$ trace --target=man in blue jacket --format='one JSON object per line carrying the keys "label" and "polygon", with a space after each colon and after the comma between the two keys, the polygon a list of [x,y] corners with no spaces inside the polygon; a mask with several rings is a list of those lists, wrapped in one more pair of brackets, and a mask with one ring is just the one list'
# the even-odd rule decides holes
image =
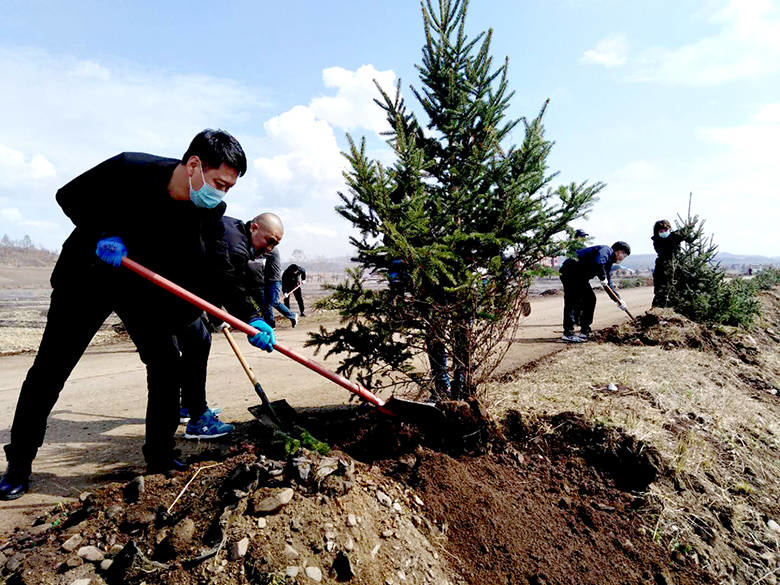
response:
{"label": "man in blue jacket", "polygon": [[[201,316],[200,310],[120,266],[125,255],[199,295],[209,296],[211,280],[202,268],[214,249],[216,233],[226,205],[221,200],[246,170],[246,156],[237,140],[222,130],[205,130],[195,136],[181,160],[140,153],[123,153],[107,160],[72,180],[57,192],[56,199],[76,227],[66,241],[51,276],[52,292],[47,323],[36,358],[22,385],[11,430],[10,442],[5,448],[8,467],[0,482],[0,500],[16,499],[28,490],[32,463],[45,437],[47,420],[70,373],[104,320],[114,311],[121,318],[146,367],[148,390],[144,455],[150,474],[184,468],[175,458],[174,449],[179,407],[180,355],[174,336]],[[273,347],[273,331],[267,328],[261,346]]]}
{"label": "man in blue jacket", "polygon": [[[577,258],[568,258],[560,268],[560,277],[564,287],[563,342],[581,342],[589,339],[596,302],[596,298],[589,281],[596,276],[607,292],[614,291],[611,282],[611,270],[614,262],[620,262],[630,254],[630,246],[622,241],[617,241],[611,247],[602,245],[583,248],[576,251]],[[581,332],[575,335],[574,329],[578,314]],[[626,308],[620,297],[616,296],[615,300],[622,310]]]}

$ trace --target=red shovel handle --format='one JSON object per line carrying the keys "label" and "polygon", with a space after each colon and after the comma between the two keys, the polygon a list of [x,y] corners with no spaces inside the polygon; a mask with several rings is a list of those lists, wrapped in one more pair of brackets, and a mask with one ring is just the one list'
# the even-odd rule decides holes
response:
{"label": "red shovel handle", "polygon": [[[230,326],[251,336],[256,334],[260,331],[223,310],[134,261],[127,257],[123,257],[122,265],[146,279],[229,324]],[[382,408],[385,402],[360,385],[346,378],[327,369],[318,363],[296,352],[277,341],[274,345],[274,349],[375,405],[388,414],[393,414]]]}

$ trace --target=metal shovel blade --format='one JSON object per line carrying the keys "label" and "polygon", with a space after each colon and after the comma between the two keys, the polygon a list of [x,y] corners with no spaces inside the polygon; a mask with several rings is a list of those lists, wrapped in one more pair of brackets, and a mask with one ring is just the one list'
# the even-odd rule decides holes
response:
{"label": "metal shovel blade", "polygon": [[406,421],[421,425],[435,425],[444,424],[446,420],[445,414],[433,403],[418,402],[406,399],[395,397],[391,397],[383,404],[382,409]]}

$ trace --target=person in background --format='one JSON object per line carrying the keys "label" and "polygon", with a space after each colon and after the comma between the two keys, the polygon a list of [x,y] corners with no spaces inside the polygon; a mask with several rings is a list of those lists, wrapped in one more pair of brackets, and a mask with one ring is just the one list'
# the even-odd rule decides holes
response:
{"label": "person in background", "polygon": [[291,304],[289,295],[293,294],[297,302],[299,310],[299,317],[305,317],[305,310],[302,292],[302,284],[306,279],[306,272],[304,268],[296,264],[290,264],[282,274],[282,290],[284,297],[284,304],[289,309]]}
{"label": "person in background", "polygon": [[681,248],[681,244],[685,241],[690,242],[690,230],[683,229],[671,231],[671,224],[668,220],[664,219],[655,222],[653,229],[652,243],[657,254],[653,275],[654,295],[652,303],[652,307],[669,307],[669,301],[674,289],[678,284],[677,258]]}
{"label": "person in background", "polygon": [[282,315],[289,319],[293,328],[297,325],[297,316],[286,306],[281,302],[282,290],[282,274],[280,254],[276,248],[265,255],[266,260],[264,273],[265,287],[265,306],[264,317],[266,321],[273,329],[276,325],[273,310],[274,309],[278,310]]}
{"label": "person in background", "polygon": [[[631,253],[628,243],[617,241],[611,247],[603,245],[593,246],[577,250],[577,258],[568,258],[561,267],[560,274],[564,292],[563,333],[562,340],[568,342],[578,342],[587,341],[591,333],[591,328],[596,302],[596,298],[590,283],[591,278],[597,277],[604,288],[613,291],[610,272],[614,263],[623,261]],[[579,311],[581,333],[575,334],[574,330],[576,317]],[[622,310],[626,308],[621,298],[617,296],[618,307]]]}

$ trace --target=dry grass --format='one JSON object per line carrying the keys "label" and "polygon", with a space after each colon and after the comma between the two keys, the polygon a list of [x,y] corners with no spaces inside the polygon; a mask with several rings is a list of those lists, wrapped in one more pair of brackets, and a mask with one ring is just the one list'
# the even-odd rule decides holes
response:
{"label": "dry grass", "polygon": [[[618,428],[656,449],[663,459],[663,476],[651,485],[647,494],[649,524],[645,530],[654,539],[699,561],[727,582],[775,582],[771,572],[778,565],[778,535],[766,526],[770,518],[780,523],[780,399],[777,394],[778,344],[762,336],[758,353],[752,351],[749,358],[733,349],[757,344],[754,338],[745,340],[731,336],[723,338],[728,351],[666,350],[663,343],[657,346],[634,346],[599,343],[572,347],[543,361],[533,370],[518,373],[511,381],[485,386],[483,398],[492,414],[502,418],[509,410],[517,410],[530,418],[570,411],[581,414],[597,424]],[[681,323],[681,332],[668,325],[670,338],[687,339],[690,323]]]}

